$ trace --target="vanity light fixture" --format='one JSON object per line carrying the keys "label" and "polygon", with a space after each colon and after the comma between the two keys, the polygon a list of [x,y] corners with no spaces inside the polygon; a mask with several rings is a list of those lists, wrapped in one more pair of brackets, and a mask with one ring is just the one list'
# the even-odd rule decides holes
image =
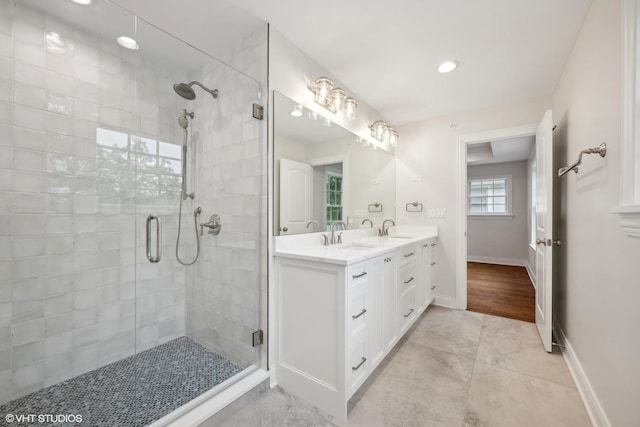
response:
{"label": "vanity light fixture", "polygon": [[133,39],[129,37],[123,36],[121,36],[117,38],[118,45],[119,44],[124,47],[131,50],[137,50],[139,47],[136,41]]}
{"label": "vanity light fixture", "polygon": [[397,144],[399,133],[389,125],[381,120],[379,120],[372,123],[369,127],[371,131],[371,136],[380,141],[393,147]]}
{"label": "vanity light fixture", "polygon": [[320,77],[314,81],[314,83],[308,87],[314,94],[314,101],[335,114],[343,114],[347,120],[355,120],[355,111],[357,108],[357,102],[354,98],[347,96],[346,92],[342,89],[333,87],[333,83],[328,77]]}
{"label": "vanity light fixture", "polygon": [[290,113],[291,116],[298,117],[302,116],[303,112],[303,106],[300,104],[296,104],[293,109]]}
{"label": "vanity light fixture", "polygon": [[443,73],[448,73],[454,70],[458,67],[458,62],[456,61],[444,61],[438,68],[438,72]]}

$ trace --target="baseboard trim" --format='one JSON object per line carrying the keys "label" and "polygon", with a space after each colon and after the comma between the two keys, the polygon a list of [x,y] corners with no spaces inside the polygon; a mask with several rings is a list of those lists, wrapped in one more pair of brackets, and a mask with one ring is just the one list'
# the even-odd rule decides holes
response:
{"label": "baseboard trim", "polygon": [[436,296],[435,300],[434,305],[450,308],[452,308],[456,309],[457,307],[457,302],[456,298],[447,296]]}
{"label": "baseboard trim", "polygon": [[472,262],[501,265],[514,266],[526,267],[527,262],[526,260],[507,258],[488,257],[478,256],[474,256],[470,255],[466,257],[468,262]]}
{"label": "baseboard trim", "polygon": [[535,289],[537,289],[535,275],[534,277],[533,271],[529,263],[527,262],[525,266],[526,269],[529,277],[534,288]]}
{"label": "baseboard trim", "polygon": [[594,427],[611,427],[612,425],[608,419],[579,360],[571,344],[566,337],[561,327],[556,323],[554,327],[555,336],[565,348],[561,347],[563,356],[578,390],[591,422]]}

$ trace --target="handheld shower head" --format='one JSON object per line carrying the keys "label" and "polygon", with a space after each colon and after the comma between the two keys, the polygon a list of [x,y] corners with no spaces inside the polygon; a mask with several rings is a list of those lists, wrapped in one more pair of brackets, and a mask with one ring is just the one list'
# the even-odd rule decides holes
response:
{"label": "handheld shower head", "polygon": [[174,84],[173,87],[175,92],[182,97],[188,100],[194,100],[196,97],[195,91],[192,87],[194,84],[201,87],[204,90],[210,93],[214,98],[218,98],[219,91],[216,89],[211,90],[206,87],[198,81],[193,81],[189,83],[182,82]]}
{"label": "handheld shower head", "polygon": [[189,126],[189,122],[188,118],[194,119],[194,112],[188,112],[185,110],[187,109],[183,110],[183,115],[179,116],[178,119],[178,123],[182,129],[186,130]]}

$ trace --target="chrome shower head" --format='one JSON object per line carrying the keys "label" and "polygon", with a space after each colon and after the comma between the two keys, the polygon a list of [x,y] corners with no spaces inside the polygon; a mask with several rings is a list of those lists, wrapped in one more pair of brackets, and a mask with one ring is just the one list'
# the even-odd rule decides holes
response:
{"label": "chrome shower head", "polygon": [[194,84],[199,86],[203,89],[211,94],[213,98],[217,98],[219,93],[218,89],[211,90],[206,87],[198,81],[193,81],[189,83],[177,83],[173,85],[174,91],[179,95],[184,98],[188,100],[192,100],[196,98],[196,94],[192,87]]}

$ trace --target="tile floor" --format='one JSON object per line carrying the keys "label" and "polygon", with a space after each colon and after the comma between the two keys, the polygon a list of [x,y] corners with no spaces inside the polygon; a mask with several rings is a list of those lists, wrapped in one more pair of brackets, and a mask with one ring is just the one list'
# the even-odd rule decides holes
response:
{"label": "tile floor", "polygon": [[[476,313],[431,306],[351,400],[347,425],[368,427],[413,426],[472,427],[579,427],[591,425],[567,367],[559,351],[549,354],[544,351],[538,337],[535,324]],[[246,426],[332,426],[337,425],[315,408],[276,387],[260,395],[255,403],[246,406],[222,424],[227,427]]]}

